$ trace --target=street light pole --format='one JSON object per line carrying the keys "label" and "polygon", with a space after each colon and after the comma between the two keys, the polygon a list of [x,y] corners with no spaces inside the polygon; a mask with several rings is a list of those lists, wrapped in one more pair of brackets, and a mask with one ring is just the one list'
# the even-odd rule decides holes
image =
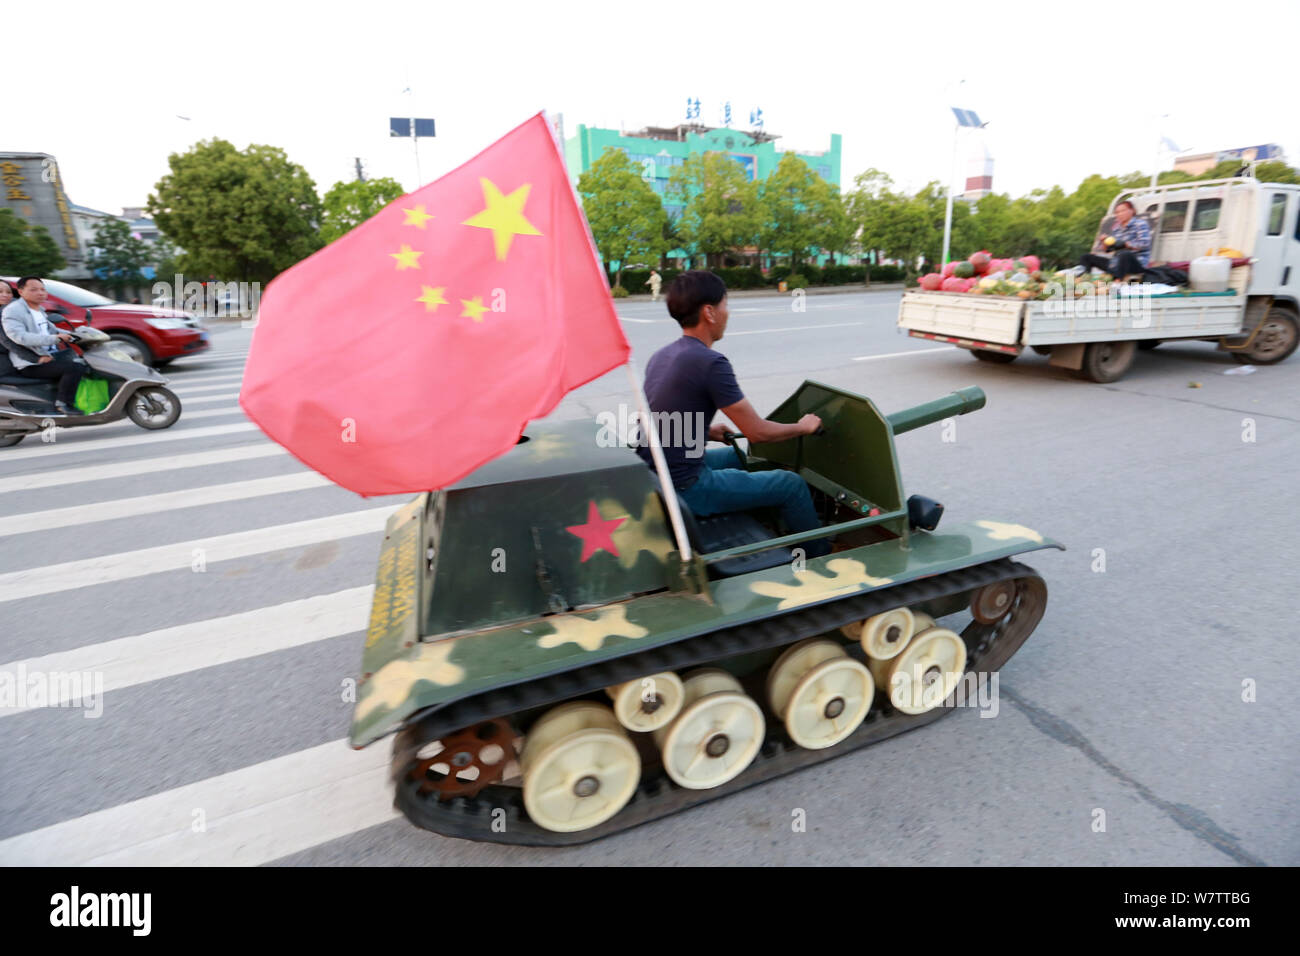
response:
{"label": "street light pole", "polygon": [[960,129],[960,124],[954,127],[954,141],[952,165],[948,185],[942,250],[940,266],[944,265],[948,262],[954,199],[954,181],[956,177],[956,171]]}

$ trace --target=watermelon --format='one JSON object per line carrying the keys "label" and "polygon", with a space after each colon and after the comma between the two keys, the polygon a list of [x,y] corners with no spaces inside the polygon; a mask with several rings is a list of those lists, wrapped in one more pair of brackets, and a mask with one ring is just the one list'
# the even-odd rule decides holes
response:
{"label": "watermelon", "polygon": [[975,267],[971,262],[967,261],[956,262],[953,274],[954,276],[961,279],[967,279],[972,278],[975,274]]}
{"label": "watermelon", "polygon": [[986,251],[980,251],[970,256],[969,260],[973,267],[976,275],[985,275],[990,269],[990,265],[992,261],[990,254]]}
{"label": "watermelon", "polygon": [[950,276],[942,281],[941,291],[950,292],[964,292],[966,288],[965,280],[954,276]]}
{"label": "watermelon", "polygon": [[1029,272],[1036,272],[1041,270],[1041,260],[1036,255],[1029,255],[1022,257],[1021,261],[1025,263]]}
{"label": "watermelon", "polygon": [[954,260],[945,264],[942,268],[941,275],[946,278],[952,276],[958,263]]}
{"label": "watermelon", "polygon": [[929,291],[938,291],[944,280],[944,276],[938,273],[930,273],[921,277],[919,282],[920,288]]}

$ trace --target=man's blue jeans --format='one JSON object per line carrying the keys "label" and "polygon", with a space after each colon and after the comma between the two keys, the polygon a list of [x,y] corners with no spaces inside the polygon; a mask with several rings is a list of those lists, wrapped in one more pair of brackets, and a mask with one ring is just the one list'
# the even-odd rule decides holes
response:
{"label": "man's blue jeans", "polygon": [[[779,507],[785,525],[791,534],[821,527],[806,482],[793,472],[781,469],[750,472],[740,469],[738,460],[730,447],[706,451],[704,458],[704,467],[695,483],[678,494],[696,516],[705,517],[720,513],[746,510],[762,507]],[[801,544],[807,557],[818,557],[829,553],[830,545],[828,539],[818,539]]]}

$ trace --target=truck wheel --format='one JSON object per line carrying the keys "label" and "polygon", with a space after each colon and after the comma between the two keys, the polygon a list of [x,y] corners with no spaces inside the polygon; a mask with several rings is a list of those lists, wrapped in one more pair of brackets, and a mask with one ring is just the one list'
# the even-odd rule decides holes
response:
{"label": "truck wheel", "polygon": [[973,349],[972,353],[976,359],[987,362],[998,364],[1007,364],[1012,362],[1017,358],[1017,354],[978,349]]}
{"label": "truck wheel", "polygon": [[1295,351],[1300,340],[1300,327],[1295,312],[1286,307],[1274,305],[1256,335],[1248,350],[1234,350],[1229,353],[1236,361],[1243,364],[1266,365],[1276,364],[1286,359]]}
{"label": "truck wheel", "polygon": [[1076,374],[1080,377],[1099,383],[1109,383],[1120,379],[1131,367],[1136,351],[1136,343],[1131,340],[1118,342],[1097,342],[1088,344],[1084,352],[1082,367]]}
{"label": "truck wheel", "polygon": [[132,361],[148,366],[152,363],[153,359],[151,351],[145,343],[135,336],[128,333],[114,332],[109,336],[120,348],[130,356]]}
{"label": "truck wheel", "polygon": [[1036,345],[1031,347],[1035,353],[1042,356],[1047,356],[1051,354],[1051,346],[1044,346]]}
{"label": "truck wheel", "polygon": [[1149,340],[1142,340],[1138,342],[1138,348],[1145,351],[1152,350],[1163,344],[1163,340],[1151,339]]}

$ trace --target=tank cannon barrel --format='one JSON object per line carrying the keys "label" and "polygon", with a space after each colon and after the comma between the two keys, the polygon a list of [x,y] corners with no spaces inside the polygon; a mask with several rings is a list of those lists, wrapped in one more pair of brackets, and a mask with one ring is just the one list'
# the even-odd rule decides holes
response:
{"label": "tank cannon barrel", "polygon": [[968,386],[955,391],[949,395],[905,409],[896,412],[886,416],[895,435],[903,433],[953,416],[972,412],[984,407],[986,403],[986,395],[980,387]]}

